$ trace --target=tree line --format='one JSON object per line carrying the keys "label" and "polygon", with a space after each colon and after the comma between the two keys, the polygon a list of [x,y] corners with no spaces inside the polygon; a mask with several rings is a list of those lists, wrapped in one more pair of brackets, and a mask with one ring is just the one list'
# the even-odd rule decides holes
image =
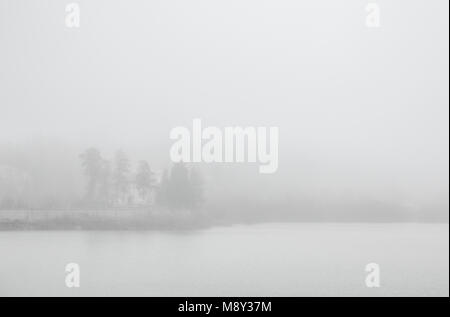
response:
{"label": "tree line", "polygon": [[170,168],[165,169],[159,179],[150,167],[149,163],[144,160],[138,162],[134,172],[131,168],[131,163],[124,151],[120,150],[116,152],[112,160],[104,159],[97,148],[89,148],[80,155],[81,163],[87,182],[85,200],[86,204],[105,207],[120,206],[130,206],[138,203],[142,205],[156,205],[173,210],[182,209],[196,209],[200,207],[204,199],[203,194],[203,179],[199,171],[194,168],[188,168],[184,163],[176,163]]}

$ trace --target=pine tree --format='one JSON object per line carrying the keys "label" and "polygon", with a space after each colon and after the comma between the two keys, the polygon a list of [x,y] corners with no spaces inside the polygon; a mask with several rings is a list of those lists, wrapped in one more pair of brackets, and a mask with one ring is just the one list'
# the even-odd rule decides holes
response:
{"label": "pine tree", "polygon": [[123,151],[120,150],[116,152],[115,156],[114,165],[115,163],[114,170],[114,175],[113,173],[115,193],[117,202],[122,203],[126,202],[127,195],[129,190],[129,182],[130,164],[128,159],[126,155]]}
{"label": "pine tree", "polygon": [[168,204],[170,208],[175,209],[184,209],[190,207],[190,190],[189,175],[188,170],[184,164],[185,163],[175,163],[171,170],[169,181],[168,190]]}
{"label": "pine tree", "polygon": [[197,208],[202,204],[204,200],[203,193],[203,189],[204,181],[202,176],[199,170],[195,168],[192,168],[190,172],[190,204],[193,209]]}
{"label": "pine tree", "polygon": [[156,201],[158,205],[167,207],[168,205],[168,197],[169,177],[168,171],[166,168],[163,172],[159,186],[157,190]]}
{"label": "pine tree", "polygon": [[145,161],[140,161],[136,175],[136,187],[138,191],[140,198],[146,202],[148,202],[150,194],[153,189],[155,181],[154,174],[151,170],[149,164]]}
{"label": "pine tree", "polygon": [[88,177],[87,193],[86,194],[87,200],[92,202],[97,198],[97,194],[98,186],[101,181],[103,165],[103,160],[100,153],[98,149],[94,148],[90,148],[83,152],[80,156],[82,167],[84,168],[86,176]]}

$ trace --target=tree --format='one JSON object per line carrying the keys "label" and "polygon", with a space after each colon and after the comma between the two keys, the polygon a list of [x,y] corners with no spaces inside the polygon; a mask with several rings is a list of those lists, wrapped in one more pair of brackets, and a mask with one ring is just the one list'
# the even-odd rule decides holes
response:
{"label": "tree", "polygon": [[103,160],[101,156],[99,151],[95,148],[90,148],[83,152],[80,156],[82,167],[83,167],[88,178],[87,194],[86,195],[88,200],[94,200],[96,197],[97,186],[99,183],[101,178],[103,165]]}
{"label": "tree", "polygon": [[161,206],[168,206],[168,197],[169,177],[168,171],[166,168],[163,172],[157,192],[156,199],[156,203]]}
{"label": "tree", "polygon": [[126,201],[126,197],[128,193],[129,187],[129,183],[130,163],[125,153],[121,150],[116,152],[114,160],[114,169],[113,178],[116,198],[117,202],[121,203]]}
{"label": "tree", "polygon": [[164,170],[157,193],[157,203],[162,206],[166,206],[173,210],[186,209],[194,209],[199,207],[203,201],[203,179],[200,173],[197,169],[191,169],[191,171],[186,167],[184,163],[175,163],[169,173],[168,170]]}
{"label": "tree", "polygon": [[190,176],[189,180],[190,186],[190,203],[191,207],[196,208],[197,208],[201,205],[204,200],[203,193],[203,189],[204,181],[202,176],[199,170],[195,168],[192,168],[190,172]]}
{"label": "tree", "polygon": [[99,198],[104,205],[108,205],[111,203],[111,199],[112,193],[111,194],[112,181],[111,162],[107,160],[102,160],[102,167],[100,176],[99,187]]}
{"label": "tree", "polygon": [[150,194],[153,189],[155,181],[154,174],[151,170],[149,165],[147,161],[141,161],[138,166],[136,177],[135,182],[136,180],[136,187],[140,198],[146,202],[148,201]]}
{"label": "tree", "polygon": [[188,208],[191,206],[190,201],[190,188],[189,175],[188,170],[183,162],[174,164],[172,168],[169,180],[168,193],[168,206],[174,209],[179,209]]}

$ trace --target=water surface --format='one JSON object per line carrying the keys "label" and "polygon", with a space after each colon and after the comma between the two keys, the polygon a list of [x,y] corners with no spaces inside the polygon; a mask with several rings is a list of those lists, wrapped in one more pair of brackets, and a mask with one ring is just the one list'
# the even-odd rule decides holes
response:
{"label": "water surface", "polygon": [[[258,225],[223,227],[204,230],[184,232],[76,231],[60,231],[0,232],[0,296],[208,296],[449,296],[449,224],[265,224]],[[70,262],[79,263],[81,270],[81,288],[66,288],[65,283],[65,265]],[[367,288],[365,284],[365,265],[371,262],[379,263],[381,270],[381,288]]]}

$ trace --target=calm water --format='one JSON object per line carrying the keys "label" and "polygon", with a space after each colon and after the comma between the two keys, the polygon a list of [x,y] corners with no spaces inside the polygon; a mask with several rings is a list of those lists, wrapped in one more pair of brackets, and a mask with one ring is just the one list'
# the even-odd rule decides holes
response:
{"label": "calm water", "polygon": [[[383,295],[406,296],[449,296],[449,226],[440,224],[266,224],[260,225],[227,227],[188,232],[0,232],[0,296],[26,295],[95,296],[121,295],[146,296],[307,296],[320,295],[345,296],[349,295],[378,296]],[[76,289],[65,287],[65,265],[70,262],[79,263],[81,270],[81,287]],[[381,287],[376,289],[365,287],[365,265],[371,262],[379,263],[381,270]]]}

